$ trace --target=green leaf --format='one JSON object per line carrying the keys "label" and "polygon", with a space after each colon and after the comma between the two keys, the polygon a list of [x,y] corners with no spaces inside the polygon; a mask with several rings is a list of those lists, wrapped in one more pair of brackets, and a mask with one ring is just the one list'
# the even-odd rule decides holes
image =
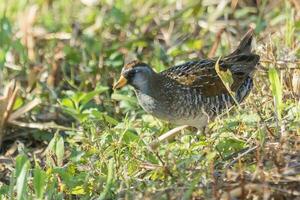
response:
{"label": "green leaf", "polygon": [[105,120],[107,122],[112,125],[117,125],[119,123],[118,120],[117,120],[110,116],[106,114],[95,109],[89,109],[94,117],[101,120]]}
{"label": "green leaf", "polygon": [[287,46],[292,47],[293,45],[295,34],[295,22],[294,18],[295,14],[294,9],[290,8],[290,6],[287,6],[286,9],[286,13],[285,15],[286,19],[285,36],[285,42]]}
{"label": "green leaf", "polygon": [[81,56],[80,49],[71,47],[69,46],[64,46],[64,52],[66,55],[66,61],[67,61],[71,64],[77,65],[76,64],[80,63],[81,59],[82,60]]}
{"label": "green leaf", "polygon": [[76,195],[82,195],[86,193],[84,190],[83,186],[77,186],[73,188],[72,187],[71,194]]}
{"label": "green leaf", "polygon": [[203,46],[203,41],[198,39],[194,40],[196,39],[192,39],[188,41],[187,40],[186,44],[189,49],[198,50],[200,50]]}
{"label": "green leaf", "polygon": [[227,71],[224,71],[220,70],[220,68],[219,64],[220,58],[219,58],[216,63],[215,65],[215,69],[217,73],[223,84],[227,90],[228,92],[231,96],[237,106],[239,107],[239,103],[237,101],[235,97],[235,93],[231,90],[231,87],[234,81],[232,77],[232,73],[227,69]]}
{"label": "green leaf", "polygon": [[138,145],[145,145],[144,143],[139,136],[135,133],[129,130],[127,130],[124,134],[122,140],[123,138],[123,140],[126,144],[130,144],[131,142],[138,143],[140,144]]}
{"label": "green leaf", "polygon": [[274,102],[277,116],[278,120],[281,120],[281,114],[283,105],[282,104],[282,87],[277,70],[274,68],[270,68],[268,72],[272,94],[274,98]]}
{"label": "green leaf", "polygon": [[94,90],[94,91],[83,94],[80,100],[80,103],[84,106],[86,104],[95,97],[95,96],[100,94],[108,90],[110,88],[106,87],[102,86],[103,87],[99,87]]}
{"label": "green leaf", "polygon": [[248,124],[255,124],[260,121],[260,118],[257,114],[253,113],[251,114],[243,114],[239,117],[241,117],[241,121]]}
{"label": "green leaf", "polygon": [[113,93],[111,96],[111,98],[115,100],[120,101],[122,100],[127,101],[134,104],[137,103],[135,98],[133,97],[129,97],[129,96],[116,93]]}
{"label": "green leaf", "polygon": [[3,196],[9,194],[9,186],[7,185],[2,185],[1,187],[0,185],[0,200],[2,200],[2,196],[1,195],[3,195]]}
{"label": "green leaf", "polygon": [[64,141],[62,137],[60,136],[59,136],[57,141],[56,144],[55,153],[57,158],[57,162],[59,166],[62,166],[63,162],[64,152]]}
{"label": "green leaf", "polygon": [[10,20],[9,22],[8,18],[4,17],[1,16],[0,23],[0,40],[1,48],[6,47],[8,47],[11,43],[12,28],[11,25]]}
{"label": "green leaf", "polygon": [[238,151],[246,147],[246,145],[244,141],[236,138],[230,137],[224,137],[226,138],[221,138],[221,140],[217,143],[216,148],[218,151],[222,153],[224,157],[228,156],[233,153]]}
{"label": "green leaf", "polygon": [[120,9],[114,6],[111,11],[111,13],[110,13],[112,18],[114,19],[114,23],[120,24],[122,25],[123,23],[124,25],[127,19],[127,17],[125,13]]}
{"label": "green leaf", "polygon": [[16,177],[17,181],[16,182],[17,196],[17,200],[19,200],[26,199],[27,193],[26,194],[27,175],[30,165],[30,163],[28,159],[25,155],[19,155],[16,159]]}
{"label": "green leaf", "polygon": [[[64,141],[62,137],[57,133],[56,133],[50,142],[46,150],[47,152],[47,154],[45,154],[49,157],[50,155],[50,159],[47,158],[47,164],[55,166],[57,164],[58,166],[62,166],[64,154]],[[54,163],[52,157],[54,155],[55,155],[57,159],[57,163]]]}
{"label": "green leaf", "polygon": [[42,200],[45,190],[46,179],[47,177],[46,172],[44,172],[38,165],[34,170],[33,172],[34,176],[33,182],[35,193],[36,198]]}
{"label": "green leaf", "polygon": [[110,191],[112,184],[114,173],[114,163],[113,159],[110,159],[109,162],[108,167],[108,171],[106,183],[104,190],[100,195],[98,199],[98,200],[102,200],[106,199],[107,196],[109,191]]}
{"label": "green leaf", "polygon": [[219,58],[215,65],[215,69],[218,75],[224,84],[227,90],[231,92],[232,92],[231,89],[230,89],[234,81],[233,80],[231,72],[227,69],[226,71],[220,70],[219,63],[220,58]]}
{"label": "green leaf", "polygon": [[21,97],[17,97],[13,107],[13,110],[15,110],[19,108],[23,105],[24,102],[22,98]]}
{"label": "green leaf", "polygon": [[65,99],[61,99],[63,100],[61,101],[60,102],[61,105],[66,107],[69,108],[75,109],[74,103],[71,99],[67,98],[63,98]]}

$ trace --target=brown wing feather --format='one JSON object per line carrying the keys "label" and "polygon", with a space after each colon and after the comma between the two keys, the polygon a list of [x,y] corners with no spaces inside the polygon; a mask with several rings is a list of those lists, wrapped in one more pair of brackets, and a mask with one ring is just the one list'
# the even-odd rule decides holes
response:
{"label": "brown wing feather", "polygon": [[[224,93],[228,93],[228,92],[215,70],[216,60],[202,60],[200,61],[194,61],[167,69],[167,70],[162,72],[161,74],[167,77],[176,81],[180,84],[193,88],[198,88],[203,95],[208,96],[213,96]],[[246,78],[249,77],[254,70],[257,63],[260,57],[254,54],[246,55],[242,54],[229,57],[225,58],[219,62],[220,70],[224,71],[228,70],[232,73],[233,83],[231,87],[231,91],[236,91],[243,83]]]}
{"label": "brown wing feather", "polygon": [[[219,94],[228,93],[228,92],[223,83],[217,74],[215,70],[216,58],[211,60],[204,60],[187,62],[187,63],[170,68],[162,72],[161,74],[167,77],[176,81],[184,86],[195,88],[199,88],[201,93],[206,96],[214,96]],[[221,70],[225,71],[230,70],[234,81],[231,87],[231,91],[236,91],[253,72],[259,60],[259,56],[251,53],[251,45],[253,33],[251,28],[245,35],[239,45],[238,48],[229,55],[220,60],[219,65]]]}
{"label": "brown wing feather", "polygon": [[190,62],[170,68],[160,74],[167,76],[167,77],[176,81],[180,84],[193,88],[198,88],[203,95],[208,96],[213,96],[217,94],[225,93],[226,89],[217,74],[214,68],[215,64],[215,60],[203,60],[199,61],[194,61]]}

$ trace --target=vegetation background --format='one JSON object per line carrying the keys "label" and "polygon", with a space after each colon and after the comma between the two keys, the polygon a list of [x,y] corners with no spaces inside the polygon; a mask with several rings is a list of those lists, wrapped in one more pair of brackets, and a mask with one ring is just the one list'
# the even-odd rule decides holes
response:
{"label": "vegetation background", "polygon": [[[0,199],[215,199],[300,199],[300,40],[300,2],[296,0],[207,0],[198,1],[186,0],[10,0],[0,2]],[[235,48],[250,24],[255,24],[256,44],[255,50],[261,57],[261,62],[255,75],[255,87],[247,100],[241,105],[226,112],[209,125],[206,135],[198,135],[195,130],[185,129],[172,140],[158,143],[156,148],[149,147],[161,135],[174,127],[147,114],[138,106],[133,90],[127,87],[120,91],[112,91],[112,84],[118,77],[124,62],[137,58],[149,64],[157,71],[188,60],[225,55]]]}

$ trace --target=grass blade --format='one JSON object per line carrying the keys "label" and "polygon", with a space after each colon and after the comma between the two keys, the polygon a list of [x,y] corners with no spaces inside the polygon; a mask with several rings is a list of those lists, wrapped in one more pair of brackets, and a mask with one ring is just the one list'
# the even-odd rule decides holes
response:
{"label": "grass blade", "polygon": [[64,149],[64,141],[63,137],[59,136],[57,139],[55,152],[57,159],[57,163],[60,167],[61,166],[63,165]]}
{"label": "grass blade", "polygon": [[33,181],[35,193],[36,198],[39,199],[43,199],[43,197],[45,189],[46,180],[47,176],[46,178],[46,174],[38,165],[34,170],[34,177]]}
{"label": "grass blade", "polygon": [[108,172],[106,184],[104,191],[101,193],[99,198],[98,199],[98,200],[102,200],[106,199],[106,197],[111,187],[113,179],[114,167],[113,169],[114,165],[113,159],[112,158],[109,162],[108,167]]}
{"label": "grass blade", "polygon": [[276,69],[274,68],[270,68],[268,72],[270,83],[272,85],[270,85],[273,97],[274,97],[274,102],[275,106],[276,114],[278,120],[281,121],[282,103],[282,88],[278,73]]}
{"label": "grass blade", "polygon": [[27,173],[29,169],[30,164],[28,159],[25,155],[21,155],[17,157],[16,162],[16,176],[17,180],[16,182],[17,196],[17,200],[27,199],[25,198],[26,194],[26,185]]}

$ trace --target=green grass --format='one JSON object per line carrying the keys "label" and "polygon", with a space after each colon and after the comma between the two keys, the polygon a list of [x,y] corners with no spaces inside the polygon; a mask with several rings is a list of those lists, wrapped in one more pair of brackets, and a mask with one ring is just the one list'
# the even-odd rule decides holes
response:
{"label": "green grass", "polygon": [[[299,151],[300,127],[300,91],[295,91],[291,81],[299,70],[300,48],[300,17],[297,11],[298,4],[291,1],[273,1],[261,0],[257,7],[251,7],[241,0],[235,9],[230,8],[230,2],[222,7],[208,1],[196,2],[189,0],[178,1],[170,0],[111,1],[99,0],[96,5],[87,6],[80,1],[62,0],[47,1],[35,0],[13,0],[0,3],[0,94],[5,96],[4,88],[12,81],[17,82],[17,93],[0,99],[0,141],[2,140],[0,155],[0,199],[212,199],[247,199],[261,198],[263,193],[267,198],[282,199],[296,199],[300,190],[299,168],[293,166],[300,163]],[[245,102],[220,116],[207,127],[206,134],[197,135],[195,130],[186,129],[172,140],[160,143],[157,149],[153,150],[148,146],[158,137],[174,127],[145,113],[138,104],[131,87],[126,87],[120,91],[112,91],[112,85],[117,79],[124,63],[136,58],[150,64],[156,71],[192,59],[207,57],[219,31],[225,26],[215,57],[222,56],[234,49],[251,23],[256,24],[256,51],[261,57],[261,63],[255,75],[255,88]],[[13,102],[12,109],[7,111],[15,120],[3,118],[8,101]]]}

